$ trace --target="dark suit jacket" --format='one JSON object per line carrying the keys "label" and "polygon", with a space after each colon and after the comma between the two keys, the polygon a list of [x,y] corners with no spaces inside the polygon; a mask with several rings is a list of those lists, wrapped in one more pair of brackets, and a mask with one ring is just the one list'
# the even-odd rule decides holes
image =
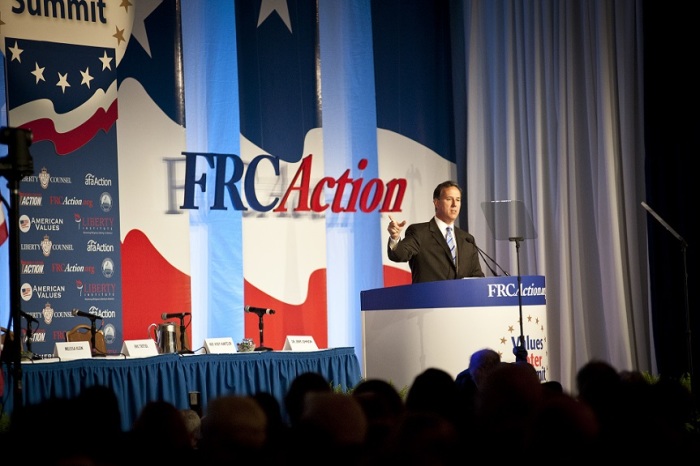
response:
{"label": "dark suit jacket", "polygon": [[445,239],[433,217],[429,222],[412,224],[406,229],[404,237],[393,251],[387,243],[388,258],[395,262],[409,262],[412,275],[412,283],[416,283],[470,277],[484,277],[479,260],[478,251],[475,245],[473,236],[464,230],[454,227],[454,233],[457,251],[457,267],[453,264],[451,255]]}

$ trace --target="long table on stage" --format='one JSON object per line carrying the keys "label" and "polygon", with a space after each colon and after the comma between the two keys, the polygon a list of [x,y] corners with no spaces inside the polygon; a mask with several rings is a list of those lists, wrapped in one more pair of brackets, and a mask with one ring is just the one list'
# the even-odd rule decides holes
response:
{"label": "long table on stage", "polygon": [[[116,393],[120,407],[123,430],[129,429],[146,403],[153,400],[166,400],[181,409],[189,407],[189,392],[200,392],[200,405],[205,413],[208,400],[224,395],[252,395],[258,392],[269,392],[277,398],[284,414],[283,398],[290,384],[300,374],[306,372],[319,372],[335,388],[346,390],[357,385],[362,378],[360,365],[353,348],[334,348],[315,351],[294,352],[288,351],[254,352],[223,354],[199,354],[189,355],[167,354],[143,358],[95,358],[58,362],[22,363],[22,385],[23,405],[35,404],[51,398],[71,398],[77,396],[83,388],[95,385],[104,385],[112,388]],[[13,406],[13,379],[3,365],[5,385],[3,404],[5,412],[11,413]],[[100,406],[94,408],[99,412]]]}

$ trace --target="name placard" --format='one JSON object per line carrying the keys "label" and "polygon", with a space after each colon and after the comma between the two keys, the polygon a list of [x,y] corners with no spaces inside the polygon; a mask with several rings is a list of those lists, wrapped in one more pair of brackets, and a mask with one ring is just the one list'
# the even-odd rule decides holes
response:
{"label": "name placard", "polygon": [[147,338],[149,339],[133,340],[125,340],[122,346],[121,353],[125,356],[134,358],[149,357],[156,356],[159,354],[153,339]]}
{"label": "name placard", "polygon": [[76,342],[57,342],[55,343],[53,356],[60,359],[62,361],[75,360],[77,359],[92,358],[92,354],[89,342],[87,341],[80,341]]}
{"label": "name placard", "polygon": [[318,348],[313,337],[311,336],[287,336],[284,345],[283,350],[294,351],[313,351],[318,350]]}
{"label": "name placard", "polygon": [[236,347],[231,337],[221,337],[217,338],[205,338],[204,342],[205,352],[211,354],[215,354],[236,353],[237,351]]}

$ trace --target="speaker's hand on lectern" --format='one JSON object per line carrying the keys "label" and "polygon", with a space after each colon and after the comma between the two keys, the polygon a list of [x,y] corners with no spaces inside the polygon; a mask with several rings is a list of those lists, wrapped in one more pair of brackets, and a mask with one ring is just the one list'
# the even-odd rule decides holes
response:
{"label": "speaker's hand on lectern", "polygon": [[389,233],[392,240],[399,241],[401,232],[406,223],[405,220],[401,222],[397,222],[389,215],[390,222],[387,229]]}

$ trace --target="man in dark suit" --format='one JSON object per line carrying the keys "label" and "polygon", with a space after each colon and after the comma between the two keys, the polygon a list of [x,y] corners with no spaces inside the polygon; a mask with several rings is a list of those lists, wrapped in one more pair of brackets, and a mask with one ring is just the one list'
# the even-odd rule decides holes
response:
{"label": "man in dark suit", "polygon": [[436,187],[433,194],[435,216],[428,222],[412,224],[406,229],[405,237],[401,239],[401,232],[406,222],[397,222],[390,217],[390,223],[387,229],[390,235],[387,251],[389,259],[395,262],[409,262],[412,275],[412,283],[417,283],[471,277],[484,277],[479,260],[478,250],[473,236],[466,231],[456,227],[454,223],[460,213],[462,192],[460,186],[451,181],[445,181]]}

